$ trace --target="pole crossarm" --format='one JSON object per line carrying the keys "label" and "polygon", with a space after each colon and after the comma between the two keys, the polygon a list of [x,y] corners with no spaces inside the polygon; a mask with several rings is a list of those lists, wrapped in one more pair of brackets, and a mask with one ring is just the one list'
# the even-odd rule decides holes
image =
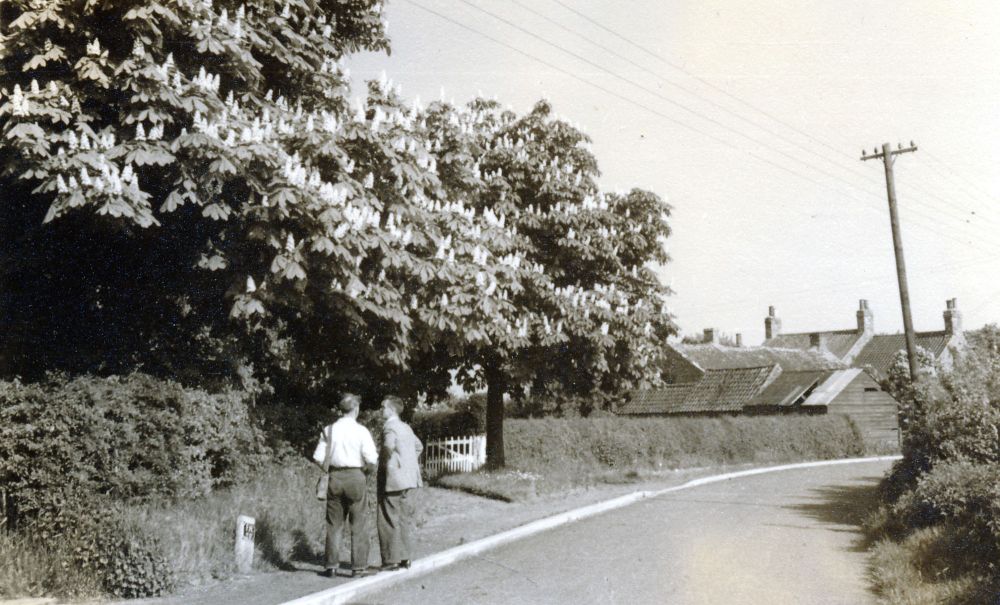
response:
{"label": "pole crossarm", "polygon": [[[890,151],[890,156],[917,151],[918,147],[912,140],[909,147],[903,148],[901,144],[898,144],[898,149]],[[869,154],[864,150],[862,150],[861,162],[873,159],[880,159],[884,158],[884,152],[876,148],[873,153]]]}

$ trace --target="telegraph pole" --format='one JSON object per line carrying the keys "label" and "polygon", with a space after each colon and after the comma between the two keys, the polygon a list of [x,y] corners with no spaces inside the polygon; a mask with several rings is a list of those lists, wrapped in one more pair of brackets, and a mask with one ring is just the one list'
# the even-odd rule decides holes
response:
{"label": "telegraph pole", "polygon": [[912,322],[904,257],[897,209],[893,171],[894,156],[905,153],[917,151],[917,146],[911,141],[909,147],[905,148],[900,144],[896,150],[892,150],[889,143],[883,143],[881,152],[876,148],[873,154],[867,155],[863,150],[861,161],[882,158],[884,163],[889,210],[897,273],[899,292],[901,303],[909,369],[912,382],[916,382],[918,377],[915,340]]}

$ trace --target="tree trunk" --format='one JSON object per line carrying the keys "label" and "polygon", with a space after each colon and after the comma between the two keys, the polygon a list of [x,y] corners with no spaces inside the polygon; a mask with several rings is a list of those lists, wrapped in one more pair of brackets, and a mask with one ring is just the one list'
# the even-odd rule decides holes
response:
{"label": "tree trunk", "polygon": [[485,372],[487,383],[486,420],[486,465],[488,469],[499,469],[505,466],[503,430],[504,416],[504,397],[505,385],[502,371],[496,366],[491,364],[485,368]]}

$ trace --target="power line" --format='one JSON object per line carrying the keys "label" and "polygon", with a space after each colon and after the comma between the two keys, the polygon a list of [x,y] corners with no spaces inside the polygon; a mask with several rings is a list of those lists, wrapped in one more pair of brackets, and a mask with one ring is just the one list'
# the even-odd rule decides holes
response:
{"label": "power line", "polygon": [[[843,157],[853,160],[851,156],[845,152],[806,132],[735,95],[662,56],[637,43],[560,0],[551,0],[591,24],[609,33],[646,54],[700,82],[709,87],[770,119]],[[962,210],[949,201],[924,188],[920,183],[914,183],[913,186],[944,203],[957,209]],[[746,121],[788,142],[787,138],[778,135],[754,122],[741,117]],[[649,73],[653,73],[616,53],[615,55],[627,61],[631,64]],[[811,150],[806,149],[811,153],[828,161],[829,159]],[[597,45],[586,36],[574,32],[575,34]],[[929,207],[935,206],[918,200],[916,202]],[[680,88],[700,98],[704,98],[681,87]],[[560,25],[562,29],[573,32],[570,28]],[[861,174],[855,170],[844,168],[855,174]],[[862,176],[867,180],[874,182],[870,176]],[[548,21],[555,21],[539,14]],[[603,45],[599,45],[603,50],[608,48]],[[802,145],[791,143],[802,149]],[[664,81],[670,83],[667,79],[660,77]],[[713,101],[707,101],[718,107]],[[725,110],[729,113],[737,115],[730,111]]]}
{"label": "power line", "polygon": [[409,4],[436,16],[457,26],[474,33],[576,80],[582,83],[648,112],[694,133],[708,138],[717,143],[741,153],[749,155],[759,161],[806,181],[822,187],[822,183],[777,163],[773,162],[750,151],[743,150],[726,140],[672,117],[633,99],[620,94],[612,90],[590,81],[490,35],[465,24],[448,16],[420,4],[412,0],[402,0]]}
{"label": "power line", "polygon": [[[509,0],[526,11],[541,18],[562,30],[588,43],[671,86],[703,101],[721,111],[755,127],[799,149],[826,161],[832,161],[829,157],[821,154],[811,147],[800,143],[791,138],[716,102],[697,91],[677,83],[652,70],[647,68],[626,56],[584,34],[566,26],[559,22],[523,4],[518,0]],[[852,166],[842,162],[838,166],[849,172],[866,180],[877,182],[868,174]],[[685,74],[707,84],[711,84],[685,70],[681,69]],[[733,98],[739,99],[721,89],[713,86],[717,90],[724,93]],[[794,128],[775,118],[770,118],[789,128]],[[842,153],[853,162],[853,158]]]}
{"label": "power line", "polygon": [[[951,169],[948,165],[933,154],[927,152],[926,156],[933,162],[926,164],[939,174],[946,178],[954,184],[963,188],[968,193],[975,195],[977,191],[984,200],[990,203],[995,203],[995,197],[982,189],[972,180],[962,178],[957,172]],[[966,184],[970,187],[966,189]]]}
{"label": "power line", "polygon": [[[420,4],[412,0],[405,0],[410,4],[437,17],[461,28],[476,34],[587,85],[644,110],[694,133],[708,138],[722,145],[748,155],[763,163],[818,186],[830,188],[825,184],[748,150],[742,150],[730,142],[663,113],[645,104],[581,77],[550,62],[448,16]],[[915,220],[914,225],[937,236],[947,238],[978,250],[978,246],[925,226]],[[580,59],[608,73],[638,87],[642,87],[620,76],[585,58]],[[714,120],[708,119],[723,127],[766,147],[767,145]],[[917,215],[928,219],[937,225],[939,217],[933,217],[914,210]],[[580,56],[555,45],[559,49],[575,57]],[[685,109],[699,117],[703,117],[695,111],[685,107]],[[869,211],[879,214],[868,205],[864,205]],[[465,2],[481,12],[489,12]],[[491,14],[494,17],[509,24],[509,21]],[[841,180],[837,176],[825,173],[836,180]],[[660,97],[656,91],[645,90]],[[836,194],[844,194],[831,188]],[[528,32],[532,36],[541,39],[535,34]],[[862,193],[871,194],[869,192],[859,189]],[[802,162],[793,156],[788,156],[797,161]],[[815,169],[809,163],[805,166]],[[523,29],[513,23],[513,27]],[[677,103],[665,98],[668,102]]]}
{"label": "power line", "polygon": [[[661,94],[657,91],[618,74],[607,68],[579,54],[558,45],[506,18],[466,0],[457,0],[473,9],[501,22],[533,38],[632,86],[650,94],[695,116],[784,156],[826,176],[858,190],[868,195],[872,193],[862,189],[838,176],[804,161],[800,158],[789,154],[719,121],[705,115],[687,106]],[[938,224],[941,217],[932,217],[919,212],[915,213],[929,219],[933,224]],[[959,243],[970,245],[965,240],[950,238]],[[520,53],[535,59],[540,59],[518,49]],[[811,183],[823,186],[823,184],[808,178]],[[729,147],[735,148],[730,142],[723,142]],[[711,137],[716,141],[722,142],[721,138]],[[545,63],[551,67],[558,69],[550,64]],[[470,28],[462,23],[462,27]],[[934,234],[941,235],[936,230]],[[707,134],[700,130],[700,134]],[[454,19],[449,21],[457,23]],[[512,48],[509,44],[504,46]],[[582,81],[580,77],[573,76]],[[490,39],[497,41],[494,37]],[[959,223],[964,227],[967,225]]]}
{"label": "power line", "polygon": [[[848,280],[826,283],[821,287],[811,287],[794,290],[788,290],[784,288],[757,289],[754,294],[740,297],[729,297],[724,301],[711,302],[699,306],[699,310],[708,309],[721,309],[739,306],[744,306],[738,303],[754,300],[774,294],[786,297],[800,297],[806,295],[813,295],[825,297],[842,291],[846,288],[878,284],[882,284],[885,280],[881,278],[873,278],[864,280]],[[974,260],[957,263],[943,263],[921,268],[920,275],[936,275],[942,273],[950,273],[956,270],[998,261],[996,256],[991,255],[984,257],[980,257]]]}

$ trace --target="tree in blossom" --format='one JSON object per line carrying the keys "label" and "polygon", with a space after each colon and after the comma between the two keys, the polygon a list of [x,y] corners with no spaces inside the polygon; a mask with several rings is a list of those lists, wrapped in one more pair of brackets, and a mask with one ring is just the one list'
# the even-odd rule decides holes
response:
{"label": "tree in blossom", "polygon": [[[179,343],[185,351],[236,318],[260,351],[289,368],[308,368],[309,380],[315,380],[346,350],[352,359],[374,357],[398,361],[405,356],[400,346],[379,347],[380,321],[405,328],[400,294],[387,291],[377,278],[418,255],[427,235],[407,222],[407,212],[387,212],[379,193],[391,186],[408,195],[434,192],[430,153],[410,140],[397,149],[407,118],[397,109],[386,111],[375,103],[350,105],[348,74],[340,59],[349,51],[386,48],[380,4],[372,1],[120,2],[14,0],[0,7],[0,134],[4,152],[0,187],[8,194],[3,216],[5,283],[2,303],[13,371],[29,374],[36,368],[113,371],[158,361],[159,349]],[[183,361],[185,354],[167,350],[166,359]]]}
{"label": "tree in blossom", "polygon": [[664,301],[669,292],[652,273],[656,265],[668,261],[662,244],[670,232],[666,222],[670,208],[652,193],[636,190],[626,194],[602,195],[596,187],[597,165],[586,136],[566,122],[555,118],[548,103],[542,102],[522,118],[492,102],[479,99],[460,109],[440,102],[428,109],[435,152],[440,148],[438,169],[448,194],[465,200],[471,211],[503,229],[509,237],[501,240],[471,236],[473,259],[495,258],[508,269],[507,281],[474,266],[475,276],[454,282],[453,302],[460,305],[463,320],[429,335],[422,350],[436,357],[438,363],[457,370],[464,387],[487,387],[487,455],[490,466],[503,466],[504,394],[520,394],[528,386],[537,394],[557,389],[575,394],[611,393],[657,382],[661,343],[676,330]]}
{"label": "tree in blossom", "polygon": [[0,189],[8,196],[0,220],[5,288],[0,289],[7,372],[30,375],[44,368],[113,372],[140,366],[165,372],[225,373],[234,357],[245,356],[307,397],[310,389],[390,383],[409,373],[414,388],[438,387],[455,368],[466,386],[488,386],[490,462],[503,465],[503,396],[530,386],[536,390],[565,389],[575,393],[611,392],[655,381],[658,345],[674,328],[652,268],[663,261],[669,208],[652,192],[599,193],[597,164],[585,135],[554,115],[546,102],[521,116],[479,99],[466,106],[407,103],[387,78],[369,84],[365,98],[352,101],[343,55],[359,49],[386,49],[380,5],[370,0],[114,2],[13,0],[0,7]]}

